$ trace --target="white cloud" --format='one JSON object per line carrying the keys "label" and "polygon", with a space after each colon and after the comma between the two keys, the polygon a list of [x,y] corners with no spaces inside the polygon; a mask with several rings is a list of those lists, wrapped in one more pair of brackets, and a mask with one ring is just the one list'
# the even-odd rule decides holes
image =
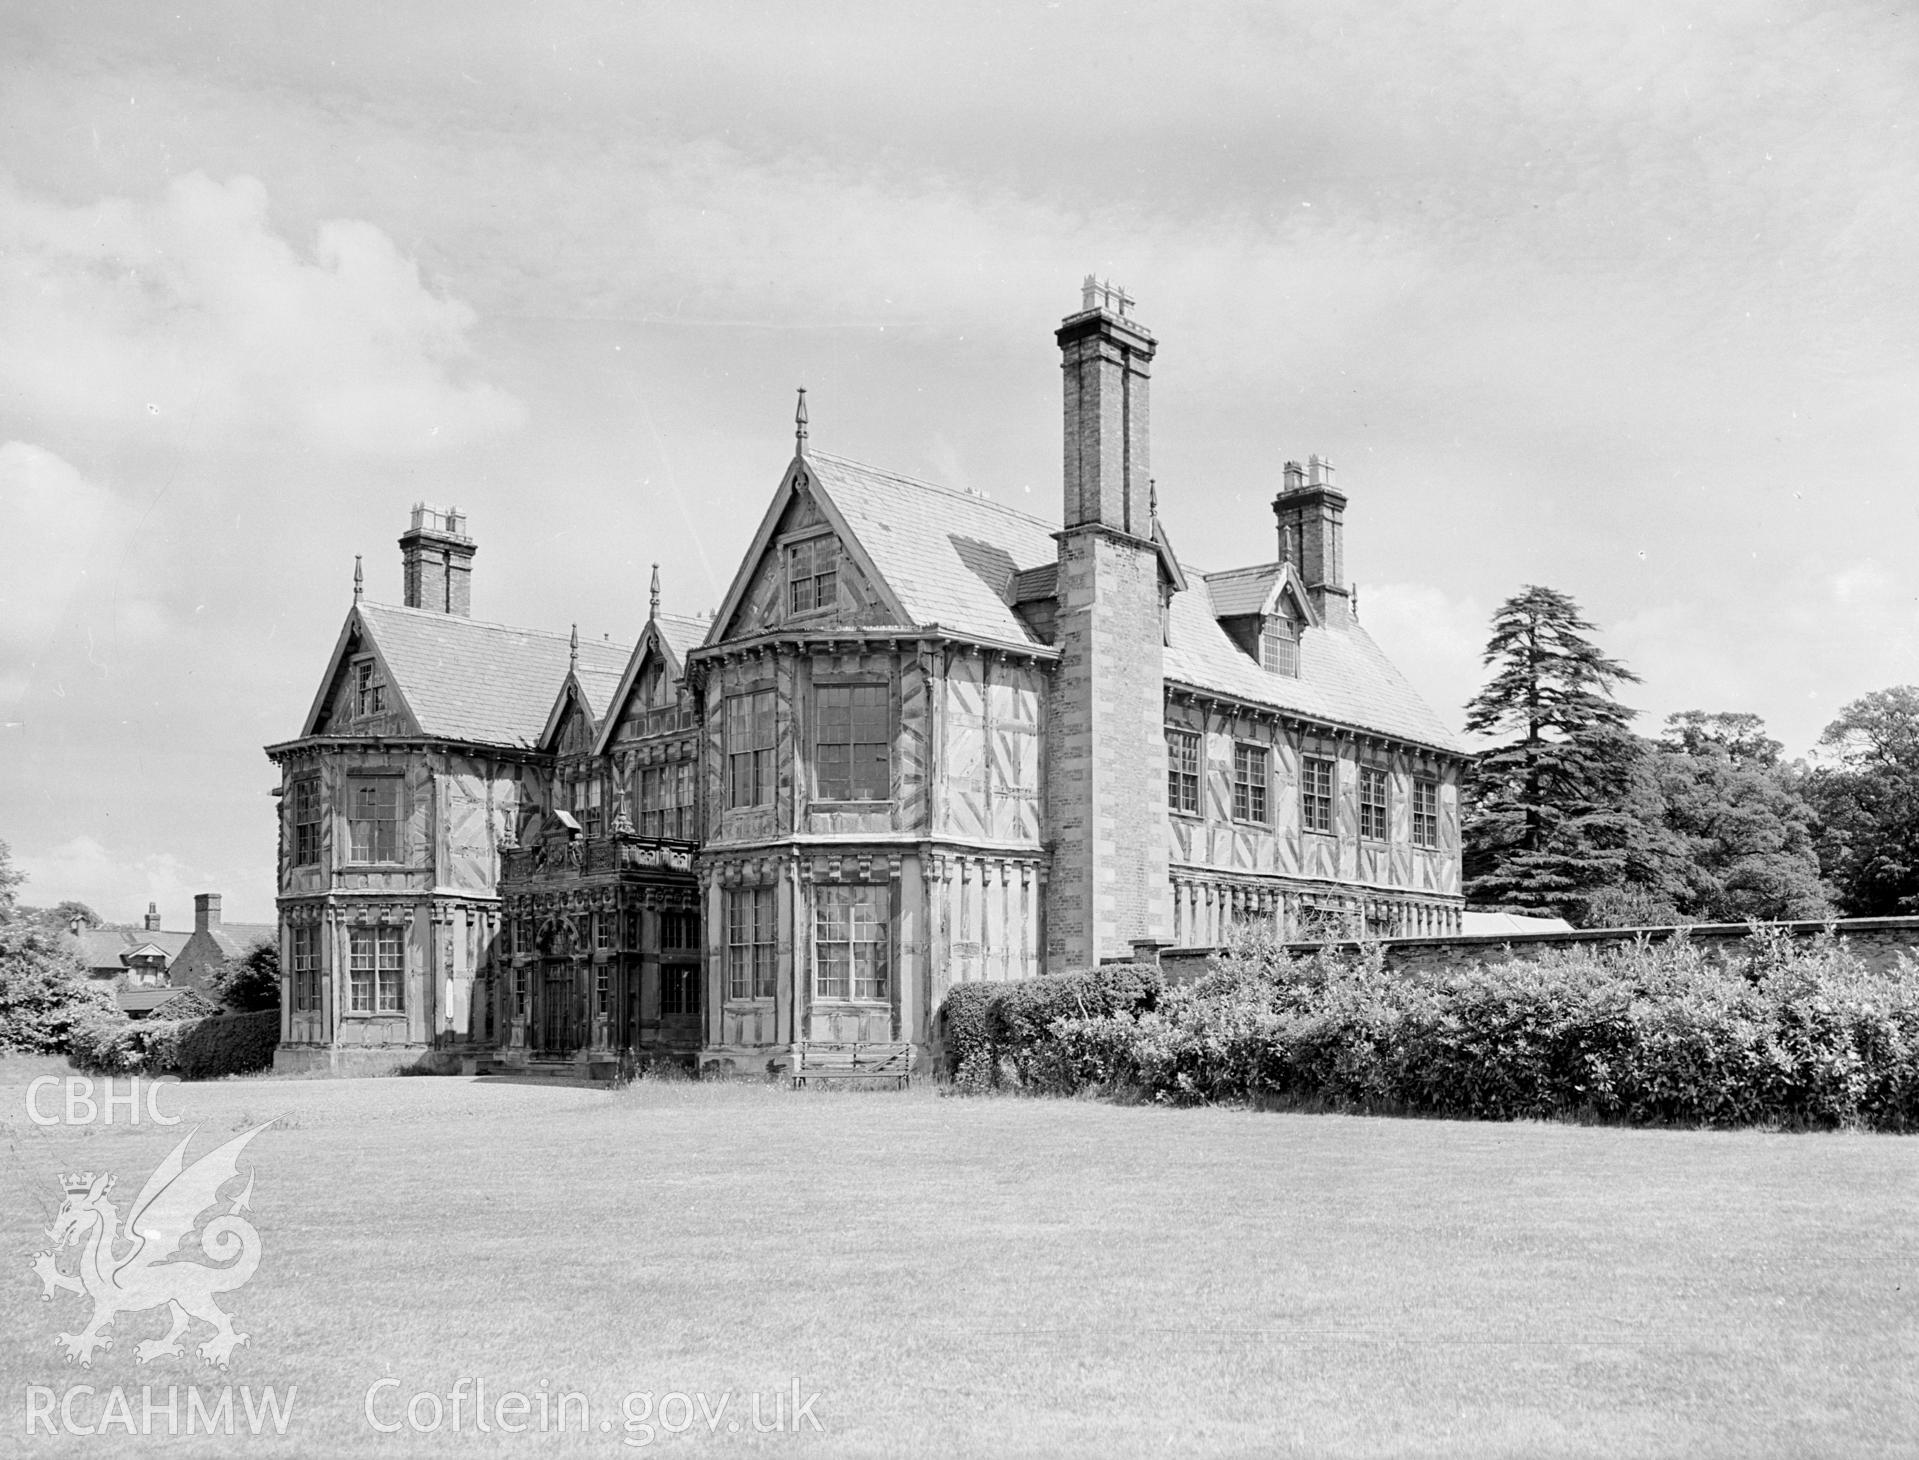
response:
{"label": "white cloud", "polygon": [[517,425],[524,414],[519,402],[490,384],[464,379],[475,315],[465,303],[433,294],[384,232],[362,221],[323,222],[310,257],[304,257],[270,227],[266,189],[249,176],[221,184],[196,173],[174,179],[155,202],[111,198],[71,209],[0,180],[0,386],[25,411],[97,427],[168,432],[175,439],[285,438],[330,451],[419,453]]}
{"label": "white cloud", "polygon": [[52,452],[27,442],[0,443],[0,534],[7,546],[6,572],[0,575],[0,650],[6,651],[6,665],[0,669],[0,706],[20,700],[29,686],[32,667],[53,637],[66,627],[83,625],[97,641],[106,637],[149,640],[166,629],[167,615],[148,595],[144,576],[127,572],[126,543],[133,519],[119,499]]}
{"label": "white cloud", "polygon": [[13,860],[29,879],[20,890],[20,899],[33,906],[52,906],[67,898],[84,902],[111,922],[136,922],[151,902],[157,904],[167,930],[186,930],[192,927],[193,897],[203,891],[223,894],[223,917],[238,922],[271,917],[272,895],[269,876],[208,873],[165,851],[135,855],[107,846],[92,836],[80,835],[40,853],[15,845]]}

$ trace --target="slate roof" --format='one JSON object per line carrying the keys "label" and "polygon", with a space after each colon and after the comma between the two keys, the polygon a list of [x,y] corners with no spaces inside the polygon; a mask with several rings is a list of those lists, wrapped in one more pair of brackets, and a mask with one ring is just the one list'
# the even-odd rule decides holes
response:
{"label": "slate roof", "polygon": [[1216,617],[1232,617],[1262,613],[1267,599],[1283,573],[1282,564],[1272,563],[1204,575],[1204,580]]}
{"label": "slate roof", "polygon": [[83,965],[90,970],[110,971],[117,974],[125,970],[121,954],[150,943],[165,951],[169,965],[177,958],[192,936],[191,932],[172,932],[126,927],[82,928],[77,936],[70,934]]}
{"label": "slate roof", "polygon": [[[1031,601],[1057,560],[1056,526],[988,499],[811,450],[805,461],[916,626],[940,626],[970,637],[1012,643],[1037,642],[1009,603]],[[1165,653],[1165,680],[1296,713],[1305,718],[1379,732],[1450,753],[1465,754],[1465,747],[1357,623],[1343,626],[1306,625],[1300,635],[1300,677],[1267,673],[1232,641],[1218,621],[1221,614],[1256,612],[1281,576],[1276,562],[1209,575],[1182,564],[1190,587],[1173,595],[1171,641]]]}
{"label": "slate roof", "polygon": [[687,654],[703,643],[712,626],[712,620],[660,613],[654,621],[668,648],[683,665]]}
{"label": "slate roof", "polygon": [[1233,642],[1219,622],[1205,594],[1191,591],[1173,596],[1171,640],[1164,657],[1165,680],[1299,713],[1304,717],[1362,729],[1370,729],[1455,754],[1467,754],[1464,744],[1432,711],[1357,622],[1345,626],[1307,625],[1300,630],[1298,678],[1267,672]]}
{"label": "slate roof", "polygon": [[585,696],[590,713],[596,725],[604,718],[621,680],[621,672],[597,668],[589,669],[583,664],[574,674]]}
{"label": "slate roof", "polygon": [[[364,602],[356,608],[424,737],[529,748],[539,741],[555,697],[569,670],[570,634],[501,625],[433,611]],[[581,677],[609,675],[616,685],[632,645],[583,638],[578,646]]]}
{"label": "slate roof", "polygon": [[1037,642],[1008,603],[1009,589],[1016,572],[1056,560],[1055,526],[980,496],[935,485],[824,453],[808,451],[806,461],[820,485],[909,615],[912,626],[944,628],[967,637],[1020,645]]}

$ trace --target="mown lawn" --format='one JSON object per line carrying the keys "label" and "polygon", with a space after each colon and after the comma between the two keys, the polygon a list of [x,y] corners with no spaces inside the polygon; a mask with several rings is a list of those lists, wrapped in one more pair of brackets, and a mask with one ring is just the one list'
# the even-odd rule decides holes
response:
{"label": "mown lawn", "polygon": [[[534,1445],[623,1454],[623,1395],[681,1393],[720,1413],[676,1437],[654,1426],[652,1449],[828,1455],[1877,1455],[1919,1450],[1919,1325],[1915,1301],[1919,1140],[1881,1136],[1663,1132],[1119,1107],[1095,1103],[657,1084],[614,1093],[457,1079],[246,1080],[173,1088],[161,1101],[184,1125],[37,1126],[25,1119],[25,1079],[57,1064],[0,1063],[7,1143],[0,1183],[0,1348],[8,1448],[27,1454],[446,1454],[516,1452]],[[115,1347],[84,1372],[61,1363],[52,1337],[85,1321],[74,1294],[45,1306],[29,1270],[67,1169],[114,1170],[126,1196],[196,1121],[195,1153],[270,1115],[281,1121],[251,1144],[262,1268],[226,1305],[251,1339],[224,1376],[178,1358],[136,1365],[131,1346],[165,1328],[158,1313],[122,1319]],[[298,1386],[286,1435],[178,1438],[169,1448],[123,1435],[25,1435],[27,1387],[122,1386],[139,1421],[141,1386],[189,1386]],[[455,1432],[380,1434],[364,1415],[369,1387],[389,1377],[374,1412],[393,1423],[412,1395],[483,1379],[490,1407],[504,1391],[586,1394],[589,1430],[571,1407],[566,1434],[476,1432],[468,1399]],[[766,1424],[797,1383],[821,1429],[754,1434],[752,1395]],[[97,1400],[75,1410],[84,1425],[104,1417]]]}

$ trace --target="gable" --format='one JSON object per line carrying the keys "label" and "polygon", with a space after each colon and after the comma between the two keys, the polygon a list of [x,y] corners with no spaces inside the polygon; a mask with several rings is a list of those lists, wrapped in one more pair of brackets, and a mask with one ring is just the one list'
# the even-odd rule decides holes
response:
{"label": "gable", "polygon": [[346,736],[405,736],[418,733],[402,692],[380,648],[357,611],[350,617],[323,683],[320,698],[306,733]]}
{"label": "gable", "polygon": [[703,638],[704,626],[697,621],[658,616],[650,620],[609,702],[592,751],[604,756],[612,743],[691,727],[693,717],[692,703],[683,681],[683,653]]}
{"label": "gable", "polygon": [[720,640],[770,632],[858,627],[905,626],[908,622],[893,593],[878,577],[862,544],[846,526],[804,461],[796,461],[782,483],[721,615]]}

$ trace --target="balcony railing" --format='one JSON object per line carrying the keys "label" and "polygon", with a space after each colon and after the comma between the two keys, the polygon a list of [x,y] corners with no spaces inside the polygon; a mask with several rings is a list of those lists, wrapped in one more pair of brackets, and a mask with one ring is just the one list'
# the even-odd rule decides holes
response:
{"label": "balcony railing", "polygon": [[551,837],[529,847],[507,850],[502,855],[502,881],[556,880],[623,871],[690,872],[694,847],[689,843],[648,838],[635,835],[615,834],[601,836]]}

